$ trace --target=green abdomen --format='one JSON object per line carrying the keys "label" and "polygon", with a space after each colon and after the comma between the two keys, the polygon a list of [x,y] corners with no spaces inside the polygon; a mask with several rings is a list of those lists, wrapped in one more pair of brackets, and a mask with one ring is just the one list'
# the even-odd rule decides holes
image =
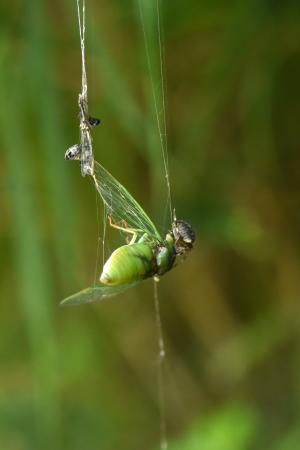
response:
{"label": "green abdomen", "polygon": [[152,276],[155,273],[156,263],[151,246],[140,243],[136,243],[134,244],[121,246],[115,250],[105,264],[101,275],[100,280],[103,284],[113,286],[131,283],[138,280]]}

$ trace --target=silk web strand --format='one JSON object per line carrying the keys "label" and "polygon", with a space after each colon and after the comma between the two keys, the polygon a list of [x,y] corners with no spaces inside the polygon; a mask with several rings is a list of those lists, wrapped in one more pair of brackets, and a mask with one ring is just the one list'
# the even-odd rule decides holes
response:
{"label": "silk web strand", "polygon": [[156,23],[158,38],[159,55],[160,65],[160,89],[162,104],[162,120],[160,119],[159,102],[158,96],[156,92],[154,77],[153,72],[154,74],[153,64],[151,58],[148,40],[143,9],[142,0],[138,0],[139,10],[142,29],[143,33],[146,56],[150,80],[153,99],[156,119],[162,155],[167,188],[167,203],[169,210],[170,221],[172,222],[173,218],[172,202],[170,181],[169,172],[168,150],[167,139],[166,109],[165,106],[165,94],[164,94],[166,83],[165,84],[164,63],[164,58],[163,43],[161,27],[160,13],[159,0],[156,0]]}

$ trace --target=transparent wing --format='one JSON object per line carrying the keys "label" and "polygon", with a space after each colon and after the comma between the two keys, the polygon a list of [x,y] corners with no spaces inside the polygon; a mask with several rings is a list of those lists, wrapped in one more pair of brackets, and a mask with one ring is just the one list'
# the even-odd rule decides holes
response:
{"label": "transparent wing", "polygon": [[111,216],[114,222],[116,223],[126,220],[128,227],[140,230],[158,241],[162,241],[162,239],[154,224],[136,200],[132,196],[105,168],[95,161],[94,172],[94,179],[96,187],[107,209],[107,213]]}
{"label": "transparent wing", "polygon": [[93,286],[78,292],[66,298],[60,302],[60,306],[74,306],[80,304],[89,303],[100,300],[115,296],[122,293],[138,284],[138,282],[119,286],[106,286],[101,284],[97,284]]}

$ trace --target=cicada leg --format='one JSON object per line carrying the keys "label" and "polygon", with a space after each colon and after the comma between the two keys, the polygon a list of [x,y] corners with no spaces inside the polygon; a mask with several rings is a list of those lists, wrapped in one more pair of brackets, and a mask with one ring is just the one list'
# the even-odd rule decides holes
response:
{"label": "cicada leg", "polygon": [[[132,239],[133,239],[135,240],[131,243],[134,243],[137,237],[138,236],[133,236],[130,240],[130,237],[128,236],[125,237],[126,243],[129,245],[130,244]],[[124,224],[124,227],[127,231],[129,228],[129,226],[125,219],[122,219],[121,222],[122,223]]]}
{"label": "cicada leg", "polygon": [[124,227],[123,227],[112,222],[112,219],[110,215],[108,216],[109,224],[111,227],[132,235],[132,237],[128,244],[132,244],[136,242],[138,235],[138,234],[143,231],[138,229],[129,228],[127,223],[125,220],[123,221],[124,225]]}

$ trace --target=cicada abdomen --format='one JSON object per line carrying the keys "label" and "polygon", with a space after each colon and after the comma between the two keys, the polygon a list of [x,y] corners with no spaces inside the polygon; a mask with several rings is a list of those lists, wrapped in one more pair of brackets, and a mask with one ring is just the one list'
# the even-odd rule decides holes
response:
{"label": "cicada abdomen", "polygon": [[109,286],[116,286],[135,282],[154,275],[156,271],[156,260],[153,253],[152,247],[149,245],[141,243],[136,243],[134,244],[121,246],[115,250],[105,264],[100,278],[100,282]]}

